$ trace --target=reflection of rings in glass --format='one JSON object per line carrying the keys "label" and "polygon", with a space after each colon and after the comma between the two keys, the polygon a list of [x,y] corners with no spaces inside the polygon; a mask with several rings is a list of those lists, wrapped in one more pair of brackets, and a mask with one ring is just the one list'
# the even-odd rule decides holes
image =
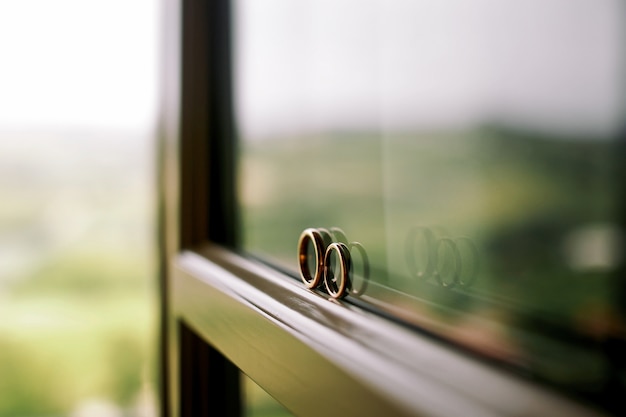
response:
{"label": "reflection of rings in glass", "polygon": [[329,230],[324,228],[317,228],[317,229],[320,233],[323,239],[325,249],[326,248],[333,242],[333,236]]}
{"label": "reflection of rings in glass", "polygon": [[[435,236],[431,230],[425,227],[413,227],[407,236],[405,247],[405,257],[409,271],[414,277],[426,280],[432,276],[436,268],[437,259],[436,240]],[[419,260],[423,262],[416,261],[416,258],[419,253],[423,259]],[[417,242],[422,241],[420,246]]]}
{"label": "reflection of rings in glass", "polygon": [[[461,258],[457,247],[453,240],[449,238],[441,238],[438,243],[436,248],[437,264],[436,270],[434,274],[436,279],[442,287],[451,288],[455,286],[458,282],[461,265]],[[450,271],[450,267],[453,262],[454,264]],[[452,263],[448,261],[452,259]],[[452,256],[447,256],[449,254]]]}
{"label": "reflection of rings in glass", "polygon": [[[350,256],[348,248],[344,243],[332,243],[327,249],[324,258],[324,281],[327,291],[331,297],[338,299],[346,295],[347,291],[350,287]],[[340,272],[338,276],[336,276],[332,263],[332,259],[333,252],[336,252],[340,268],[339,267]]]}
{"label": "reflection of rings in glass", "polygon": [[459,283],[465,287],[470,287],[474,282],[477,276],[479,269],[479,253],[477,247],[471,239],[467,237],[458,237],[455,241],[461,260],[461,267],[459,273]]}
{"label": "reflection of rings in glass", "polygon": [[[354,295],[362,295],[366,291],[368,283],[370,271],[369,260],[367,253],[362,244],[358,242],[351,242],[348,247],[350,255],[352,277],[351,282],[352,286],[350,293]],[[355,270],[355,260],[353,249],[356,249],[360,256],[362,263],[362,275],[357,274]],[[362,278],[357,286],[356,276],[361,276]]]}
{"label": "reflection of rings in glass", "polygon": [[343,230],[337,227],[330,227],[330,232],[334,238],[335,241],[348,245],[348,241],[347,237],[343,231]]}
{"label": "reflection of rings in glass", "polygon": [[[321,233],[317,229],[309,228],[302,232],[298,244],[298,255],[301,278],[307,287],[311,289],[317,287],[320,283],[323,274],[324,258],[326,247]],[[309,265],[309,247],[311,244],[315,254],[315,271],[312,275]]]}

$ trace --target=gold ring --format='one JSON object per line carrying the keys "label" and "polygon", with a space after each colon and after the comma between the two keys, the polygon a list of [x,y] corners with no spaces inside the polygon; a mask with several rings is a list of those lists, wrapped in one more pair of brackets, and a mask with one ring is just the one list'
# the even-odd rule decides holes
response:
{"label": "gold ring", "polygon": [[[301,278],[306,286],[311,289],[317,287],[320,283],[324,267],[324,255],[326,246],[322,235],[317,229],[309,228],[304,230],[300,236],[298,244],[298,255]],[[313,275],[309,269],[308,262],[308,246],[312,243],[315,253],[315,271]]]}
{"label": "gold ring", "polygon": [[[327,249],[324,258],[323,267],[324,265],[324,281],[327,291],[332,298],[338,299],[345,296],[350,288],[350,271],[351,267],[350,260],[350,255],[348,247],[342,243],[332,243]],[[331,266],[331,257],[333,251],[336,251],[339,260],[340,268],[340,276],[336,277]]]}

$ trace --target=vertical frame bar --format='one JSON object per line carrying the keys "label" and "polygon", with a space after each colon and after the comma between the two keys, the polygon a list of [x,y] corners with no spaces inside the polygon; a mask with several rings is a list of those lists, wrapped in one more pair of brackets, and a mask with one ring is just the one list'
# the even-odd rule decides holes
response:
{"label": "vertical frame bar", "polygon": [[239,370],[217,351],[205,342],[184,324],[180,322],[179,326],[180,348],[180,388],[181,392],[180,403],[180,416],[185,417],[208,416],[220,417],[225,416],[240,416],[242,409],[238,391],[231,388],[239,385]]}
{"label": "vertical frame bar", "polygon": [[239,370],[191,329],[181,324],[172,309],[173,287],[170,272],[170,262],[179,251],[207,241],[233,246],[236,242],[236,224],[234,167],[235,149],[232,116],[230,45],[230,0],[164,0],[165,50],[159,157],[159,246],[161,258],[161,346],[162,412],[164,417],[189,416],[237,416],[241,415],[239,376]]}

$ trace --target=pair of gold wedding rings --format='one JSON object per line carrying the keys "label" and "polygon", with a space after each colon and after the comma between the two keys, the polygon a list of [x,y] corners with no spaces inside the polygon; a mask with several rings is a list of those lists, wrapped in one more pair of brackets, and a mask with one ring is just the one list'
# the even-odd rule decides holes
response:
{"label": "pair of gold wedding rings", "polygon": [[[350,289],[350,275],[351,271],[350,252],[346,244],[339,242],[333,242],[331,233],[324,228],[308,228],[303,231],[298,241],[298,257],[301,277],[307,288],[314,289],[320,286],[323,280],[327,293],[333,298],[338,299],[344,297]],[[333,258],[335,254],[339,268],[338,275],[333,267]],[[314,251],[314,263],[310,251],[311,246]]]}

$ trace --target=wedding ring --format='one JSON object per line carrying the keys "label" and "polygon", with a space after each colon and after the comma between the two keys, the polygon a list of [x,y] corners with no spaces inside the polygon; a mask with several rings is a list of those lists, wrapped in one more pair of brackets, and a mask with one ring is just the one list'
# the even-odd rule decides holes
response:
{"label": "wedding ring", "polygon": [[[333,298],[338,299],[344,297],[350,288],[350,271],[351,267],[349,249],[344,243],[333,243],[327,247],[323,262],[324,276],[324,281],[328,294]],[[337,257],[339,264],[339,275],[335,277],[334,269],[331,264],[331,259],[333,252],[337,252]]]}
{"label": "wedding ring", "polygon": [[[312,289],[317,287],[320,283],[324,270],[324,258],[326,247],[322,233],[316,229],[313,228],[309,228],[304,230],[300,236],[298,244],[298,254],[300,273],[302,279],[307,288]],[[309,245],[313,246],[315,254],[315,269],[313,274],[309,268]]]}

